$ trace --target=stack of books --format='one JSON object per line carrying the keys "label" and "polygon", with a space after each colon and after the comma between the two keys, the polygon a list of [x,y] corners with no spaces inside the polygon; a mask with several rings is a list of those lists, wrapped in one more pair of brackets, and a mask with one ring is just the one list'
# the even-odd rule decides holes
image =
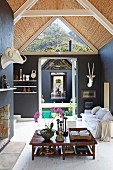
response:
{"label": "stack of books", "polygon": [[69,133],[73,136],[89,136],[91,134],[86,130],[81,130],[79,131],[72,131]]}
{"label": "stack of books", "polygon": [[79,154],[90,154],[90,149],[89,151],[88,146],[75,146],[76,153]]}
{"label": "stack of books", "polygon": [[89,136],[91,134],[86,130],[80,130],[79,134],[81,135],[79,136]]}
{"label": "stack of books", "polygon": [[69,145],[68,145],[66,146],[65,147],[65,153],[70,153],[70,154],[75,152],[74,149],[74,147]]}
{"label": "stack of books", "polygon": [[79,130],[75,129],[76,130],[72,129],[72,131],[70,128],[70,134],[69,132],[70,138],[70,140],[74,140],[78,139],[83,140],[91,140],[92,137],[90,133],[86,128],[85,130],[83,129]]}

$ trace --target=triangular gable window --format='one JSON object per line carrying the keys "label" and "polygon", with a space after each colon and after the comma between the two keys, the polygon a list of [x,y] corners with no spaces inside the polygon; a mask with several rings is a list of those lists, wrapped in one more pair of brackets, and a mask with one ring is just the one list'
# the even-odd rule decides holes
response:
{"label": "triangular gable window", "polygon": [[33,41],[24,51],[35,52],[69,52],[67,51],[76,52],[92,52],[93,50],[85,43],[73,32],[58,18],[52,23],[39,35]]}

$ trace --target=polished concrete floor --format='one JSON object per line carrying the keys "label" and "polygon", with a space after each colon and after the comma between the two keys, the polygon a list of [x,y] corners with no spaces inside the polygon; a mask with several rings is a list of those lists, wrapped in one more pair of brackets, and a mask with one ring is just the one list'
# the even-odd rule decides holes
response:
{"label": "polished concrete floor", "polygon": [[[33,162],[31,156],[31,147],[29,144],[29,143],[34,132],[37,129],[44,127],[44,120],[40,121],[38,124],[33,121],[25,122],[19,122],[15,123],[14,127],[15,127],[14,133],[14,137],[10,140],[13,141],[22,141],[26,142],[26,145],[23,151],[13,169],[14,170],[58,170],[85,170],[108,170],[113,170],[113,140],[110,141],[112,142],[98,142],[98,144],[96,146],[96,159],[94,160],[93,161],[92,157],[66,157],[65,161],[64,159],[63,161],[61,157],[48,158],[48,157],[35,158]],[[82,127],[82,121],[76,121],[76,126],[78,127]]]}

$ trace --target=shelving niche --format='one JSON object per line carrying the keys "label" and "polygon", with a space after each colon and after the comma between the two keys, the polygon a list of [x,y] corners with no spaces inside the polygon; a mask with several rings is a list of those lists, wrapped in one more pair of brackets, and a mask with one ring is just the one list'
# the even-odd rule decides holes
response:
{"label": "shelving niche", "polygon": [[29,93],[37,93],[37,81],[35,80],[27,80],[29,81],[25,80],[14,80],[14,88],[15,88],[17,89],[13,92],[19,94],[20,93],[24,93],[22,94]]}

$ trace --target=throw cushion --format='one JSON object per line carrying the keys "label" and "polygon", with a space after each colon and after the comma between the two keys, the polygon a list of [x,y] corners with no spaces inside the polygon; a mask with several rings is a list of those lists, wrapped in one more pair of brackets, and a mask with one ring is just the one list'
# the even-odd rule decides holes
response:
{"label": "throw cushion", "polygon": [[99,109],[96,113],[96,118],[98,119],[102,119],[106,113],[107,112],[106,109],[103,108]]}
{"label": "throw cushion", "polygon": [[112,119],[112,116],[110,111],[106,111],[106,113],[103,117],[102,119],[103,121],[107,121]]}
{"label": "throw cushion", "polygon": [[96,114],[97,111],[101,109],[101,107],[99,106],[94,107],[91,111],[91,112],[93,115]]}

